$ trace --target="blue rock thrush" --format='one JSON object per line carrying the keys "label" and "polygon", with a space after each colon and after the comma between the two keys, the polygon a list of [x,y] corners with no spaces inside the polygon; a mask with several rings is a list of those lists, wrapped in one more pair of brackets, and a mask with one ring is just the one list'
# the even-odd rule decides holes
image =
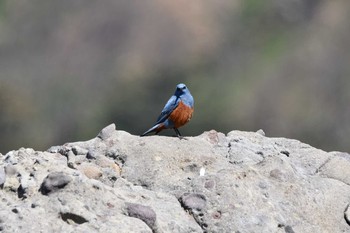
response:
{"label": "blue rock thrush", "polygon": [[186,85],[181,83],[182,84],[178,84],[175,92],[173,96],[169,99],[161,113],[158,118],[154,126],[140,136],[144,136],[154,131],[157,135],[161,130],[166,129],[174,129],[178,137],[182,138],[178,128],[189,122],[192,117],[194,110],[194,100],[191,94]]}

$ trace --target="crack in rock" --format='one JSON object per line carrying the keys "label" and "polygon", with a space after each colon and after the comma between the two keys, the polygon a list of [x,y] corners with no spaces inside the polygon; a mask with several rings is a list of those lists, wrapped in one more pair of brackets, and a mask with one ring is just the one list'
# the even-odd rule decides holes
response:
{"label": "crack in rock", "polygon": [[350,204],[349,203],[345,209],[344,214],[344,218],[347,224],[350,226],[350,207],[349,209]]}
{"label": "crack in rock", "polygon": [[332,179],[337,180],[347,185],[350,185],[350,174],[349,170],[350,162],[350,158],[348,154],[343,153],[339,153],[330,157],[323,163],[322,163],[316,171],[316,174]]}
{"label": "crack in rock", "polygon": [[73,213],[68,213],[70,212],[65,213],[61,212],[60,215],[63,221],[67,222],[69,224],[75,223],[78,224],[82,224],[88,222],[88,220],[81,216]]}

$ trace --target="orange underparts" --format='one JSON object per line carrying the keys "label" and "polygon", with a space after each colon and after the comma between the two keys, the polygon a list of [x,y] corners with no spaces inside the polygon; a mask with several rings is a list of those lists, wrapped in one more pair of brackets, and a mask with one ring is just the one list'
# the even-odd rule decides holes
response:
{"label": "orange underparts", "polygon": [[182,126],[188,122],[192,117],[194,110],[194,109],[186,105],[185,105],[181,100],[178,105],[174,111],[170,114],[169,119],[174,123],[174,127],[177,128],[181,127]]}

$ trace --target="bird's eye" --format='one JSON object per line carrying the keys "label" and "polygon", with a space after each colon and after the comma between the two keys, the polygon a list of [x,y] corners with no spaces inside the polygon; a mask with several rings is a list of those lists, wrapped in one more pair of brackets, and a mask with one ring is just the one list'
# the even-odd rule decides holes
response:
{"label": "bird's eye", "polygon": [[183,90],[187,89],[186,88],[186,86],[182,87]]}

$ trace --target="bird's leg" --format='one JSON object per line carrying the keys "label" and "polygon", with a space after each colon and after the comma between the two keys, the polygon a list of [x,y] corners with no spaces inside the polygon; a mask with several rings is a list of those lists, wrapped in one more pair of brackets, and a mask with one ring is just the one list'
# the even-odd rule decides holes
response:
{"label": "bird's leg", "polygon": [[176,128],[174,128],[174,132],[175,131],[178,138],[181,139],[185,139],[181,134],[179,130]]}
{"label": "bird's leg", "polygon": [[181,134],[177,128],[174,128],[174,132],[175,131],[177,136],[180,137],[182,137]]}

